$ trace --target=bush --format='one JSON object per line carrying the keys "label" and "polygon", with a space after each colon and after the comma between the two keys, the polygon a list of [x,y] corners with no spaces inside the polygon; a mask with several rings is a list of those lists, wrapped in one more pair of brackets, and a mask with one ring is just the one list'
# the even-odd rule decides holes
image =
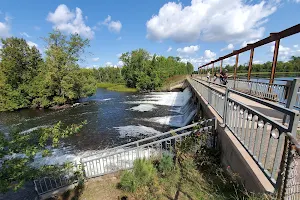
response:
{"label": "bush", "polygon": [[135,192],[137,188],[137,184],[136,179],[133,173],[129,171],[124,171],[121,176],[120,187],[122,189],[125,191],[131,192]]}
{"label": "bush", "polygon": [[138,159],[134,161],[134,165],[133,172],[139,186],[145,186],[148,184],[150,184],[156,175],[156,171],[151,161],[150,160],[142,159]]}
{"label": "bush", "polygon": [[171,172],[174,168],[174,164],[172,156],[167,154],[163,154],[163,156],[159,164],[158,168],[159,172],[163,175],[166,175]]}
{"label": "bush", "polygon": [[144,186],[148,186],[152,183],[156,176],[156,171],[151,161],[143,159],[138,159],[134,161],[134,165],[133,170],[132,172],[128,171],[126,171],[121,175],[120,188],[126,191],[133,192],[135,192],[138,187]]}

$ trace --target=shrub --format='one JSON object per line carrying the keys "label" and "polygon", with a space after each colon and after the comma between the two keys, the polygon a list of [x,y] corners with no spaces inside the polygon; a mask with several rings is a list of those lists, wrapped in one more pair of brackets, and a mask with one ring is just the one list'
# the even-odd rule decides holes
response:
{"label": "shrub", "polygon": [[160,161],[158,168],[159,172],[163,174],[161,175],[165,175],[171,172],[174,168],[174,164],[172,156],[167,154],[163,154],[163,156],[161,160]]}
{"label": "shrub", "polygon": [[150,160],[142,159],[138,159],[134,161],[134,165],[133,172],[139,186],[144,186],[152,182],[153,179],[156,175],[156,171],[151,161]]}
{"label": "shrub", "polygon": [[135,192],[137,188],[137,184],[136,179],[134,175],[131,171],[124,171],[121,176],[120,184],[120,188],[125,191],[131,192]]}

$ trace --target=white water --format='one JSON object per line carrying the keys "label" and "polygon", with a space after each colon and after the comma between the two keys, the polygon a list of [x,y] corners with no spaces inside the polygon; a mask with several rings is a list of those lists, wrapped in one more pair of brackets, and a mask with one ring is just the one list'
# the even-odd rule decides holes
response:
{"label": "white water", "polygon": [[158,107],[153,106],[155,105],[149,104],[141,104],[139,105],[131,108],[129,109],[133,111],[146,112],[151,111],[157,108]]}
{"label": "white water", "polygon": [[162,133],[158,131],[153,128],[140,125],[136,126],[137,125],[127,125],[129,126],[114,127],[115,129],[119,131],[120,137],[120,138],[129,137],[135,137],[146,136],[150,136],[158,134],[160,134]]}
{"label": "white water", "polygon": [[156,105],[175,106],[182,106],[186,105],[190,98],[191,98],[192,94],[189,88],[187,88],[182,92],[153,92],[148,95],[145,95],[144,99],[143,99],[139,101],[132,101],[126,102],[124,103],[135,104],[151,104]]}

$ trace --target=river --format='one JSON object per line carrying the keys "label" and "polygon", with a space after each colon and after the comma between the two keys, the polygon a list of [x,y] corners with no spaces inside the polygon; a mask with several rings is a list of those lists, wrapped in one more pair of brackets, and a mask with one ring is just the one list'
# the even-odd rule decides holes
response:
{"label": "river", "polygon": [[23,133],[27,133],[38,128],[50,126],[60,121],[66,125],[87,121],[87,123],[78,134],[74,135],[69,138],[64,140],[59,148],[53,150],[53,155],[48,158],[37,157],[35,162],[39,165],[48,164],[61,164],[66,161],[78,161],[80,157],[95,154],[99,150],[133,141],[150,135],[159,134],[170,129],[170,127],[179,127],[188,123],[196,111],[194,105],[189,102],[192,93],[187,88],[182,92],[160,92],[143,94],[133,93],[114,92],[103,89],[98,89],[95,95],[88,98],[80,99],[80,105],[62,110],[47,110],[25,109],[13,112],[4,112],[0,113],[0,131],[7,133],[11,131],[17,131]]}

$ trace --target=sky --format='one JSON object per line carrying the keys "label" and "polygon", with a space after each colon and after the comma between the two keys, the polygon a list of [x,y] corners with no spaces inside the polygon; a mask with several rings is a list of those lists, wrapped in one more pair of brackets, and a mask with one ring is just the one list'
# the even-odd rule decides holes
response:
{"label": "sky", "polygon": [[[185,0],[177,1],[155,0],[97,0],[74,1],[69,0],[61,1],[56,0],[46,1],[40,1],[30,0],[26,1],[6,0],[1,0],[0,9],[0,38],[12,37],[23,37],[29,45],[36,45],[42,54],[45,50],[46,45],[42,38],[47,36],[49,32],[56,28],[67,34],[76,33],[90,40],[90,46],[83,57],[85,61],[80,63],[81,67],[123,66],[119,58],[122,53],[141,48],[145,49],[151,54],[166,56],[179,56],[183,62],[189,61],[194,65],[195,69],[199,66],[239,49],[247,44],[269,36],[270,32],[278,32],[300,23],[300,0],[272,0],[266,1],[244,0]],[[293,55],[300,56],[300,33],[290,37],[280,40],[279,60],[286,61]],[[272,60],[274,44],[272,43],[255,49],[254,58],[254,63],[261,63]],[[240,64],[248,63],[250,52],[244,52],[240,57]],[[226,60],[223,64],[234,64],[235,57]]]}

